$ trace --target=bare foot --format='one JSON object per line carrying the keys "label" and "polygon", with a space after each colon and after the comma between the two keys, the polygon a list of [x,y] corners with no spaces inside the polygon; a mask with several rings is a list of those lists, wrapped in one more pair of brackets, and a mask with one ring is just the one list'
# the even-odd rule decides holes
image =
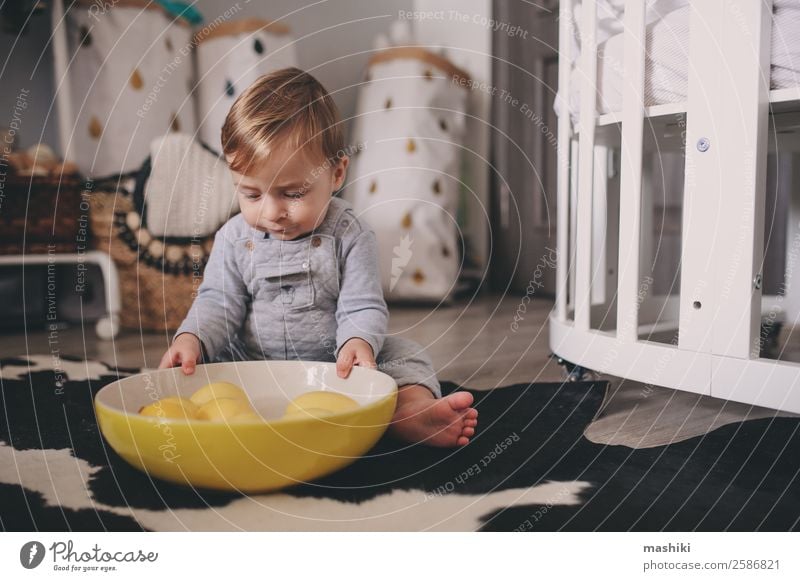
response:
{"label": "bare foot", "polygon": [[398,403],[389,429],[390,433],[403,440],[439,447],[453,447],[466,445],[476,431],[478,411],[470,406],[473,402],[473,396],[467,392],[457,392],[437,400],[426,387],[417,385],[410,385],[401,387],[398,393]]}

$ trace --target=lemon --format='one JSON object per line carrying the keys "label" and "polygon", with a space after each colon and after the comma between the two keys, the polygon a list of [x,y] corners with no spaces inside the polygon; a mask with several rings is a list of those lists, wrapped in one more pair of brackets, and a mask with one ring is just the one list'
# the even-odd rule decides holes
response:
{"label": "lemon", "polygon": [[284,414],[284,418],[316,417],[324,416],[325,415],[329,415],[334,412],[326,409],[313,407],[308,407],[310,408],[295,409]]}
{"label": "lemon", "polygon": [[143,416],[182,419],[196,419],[199,407],[191,401],[185,398],[175,397],[168,397],[157,401],[142,408],[139,412]]}
{"label": "lemon", "polygon": [[302,394],[291,401],[288,405],[283,417],[292,417],[298,414],[305,416],[310,415],[318,416],[323,414],[332,413],[339,413],[353,410],[358,408],[359,404],[349,397],[342,394],[330,391],[315,391]]}
{"label": "lemon", "polygon": [[240,399],[230,398],[217,398],[211,400],[200,406],[197,415],[198,419],[217,421],[228,421],[240,414],[253,411],[248,402]]}
{"label": "lemon", "polygon": [[253,411],[245,411],[233,416],[232,421],[256,421],[261,422],[265,421],[257,412]]}
{"label": "lemon", "polygon": [[248,402],[247,394],[238,386],[229,382],[215,382],[206,385],[194,392],[190,398],[192,402],[199,406],[201,406],[216,398],[220,398],[239,399]]}

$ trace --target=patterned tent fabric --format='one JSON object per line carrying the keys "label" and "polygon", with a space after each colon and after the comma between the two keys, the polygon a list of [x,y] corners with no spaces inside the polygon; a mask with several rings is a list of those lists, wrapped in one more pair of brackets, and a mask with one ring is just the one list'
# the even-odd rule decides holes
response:
{"label": "patterned tent fabric", "polygon": [[342,194],[377,234],[384,292],[388,300],[447,300],[451,294],[459,276],[462,239],[458,227],[461,157],[467,100],[466,75],[443,58],[416,47],[386,49],[373,57],[368,70],[368,80],[360,90],[352,139],[358,150],[352,161],[349,184]]}
{"label": "patterned tent fabric", "polygon": [[246,19],[221,25],[205,36],[202,31],[196,36],[198,72],[197,106],[201,140],[214,149],[220,150],[220,131],[230,107],[241,92],[262,75],[278,69],[297,65],[297,60],[294,39],[286,26],[259,19]]}
{"label": "patterned tent fabric", "polygon": [[195,132],[195,115],[192,97],[192,30],[185,21],[173,18],[153,4],[151,10],[121,1],[103,12],[75,6],[68,13],[68,34],[74,59],[70,66],[74,123],[70,146],[70,156],[84,174],[100,177],[132,171],[139,167],[148,154],[151,140],[171,131]]}

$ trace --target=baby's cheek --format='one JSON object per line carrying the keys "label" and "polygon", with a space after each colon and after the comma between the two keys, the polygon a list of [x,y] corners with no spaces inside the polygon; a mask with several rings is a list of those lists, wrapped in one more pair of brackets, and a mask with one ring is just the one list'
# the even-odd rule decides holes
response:
{"label": "baby's cheek", "polygon": [[317,228],[324,220],[324,213],[320,217],[318,212],[310,208],[298,206],[294,211],[294,214],[290,209],[290,219],[292,222],[301,226],[303,230],[310,231]]}
{"label": "baby's cheek", "polygon": [[241,214],[245,220],[248,224],[248,225],[253,226],[254,222],[257,222],[257,220],[254,220],[254,212],[252,208],[240,202],[239,206]]}
{"label": "baby's cheek", "polygon": [[250,218],[248,213],[244,207],[240,205],[240,212],[245,221],[249,224],[250,224]]}

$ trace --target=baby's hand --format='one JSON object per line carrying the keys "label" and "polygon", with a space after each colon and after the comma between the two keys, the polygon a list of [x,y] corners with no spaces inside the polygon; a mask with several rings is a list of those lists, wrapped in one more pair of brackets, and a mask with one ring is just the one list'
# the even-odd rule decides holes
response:
{"label": "baby's hand", "polygon": [[198,337],[190,333],[182,333],[174,340],[172,345],[167,351],[162,358],[158,368],[161,369],[174,367],[180,365],[184,374],[189,375],[194,373],[196,364],[200,359],[202,351],[201,343]]}
{"label": "baby's hand", "polygon": [[364,340],[356,337],[348,340],[342,347],[339,352],[336,365],[337,371],[337,375],[342,378],[348,377],[354,364],[365,367],[373,368],[377,367],[371,345]]}

